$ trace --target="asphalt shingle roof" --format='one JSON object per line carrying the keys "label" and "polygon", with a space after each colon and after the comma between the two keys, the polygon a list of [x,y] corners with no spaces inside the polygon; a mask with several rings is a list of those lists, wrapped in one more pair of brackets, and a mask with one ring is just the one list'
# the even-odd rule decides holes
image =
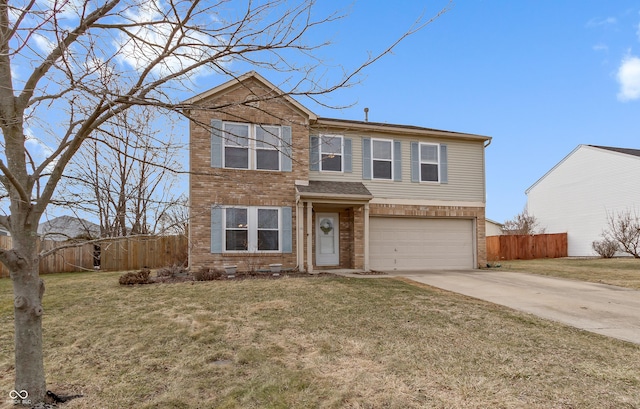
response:
{"label": "asphalt shingle roof", "polygon": [[309,181],[309,186],[300,185],[296,185],[298,192],[303,193],[327,194],[332,195],[345,195],[372,196],[369,190],[360,182],[346,182],[324,181]]}
{"label": "asphalt shingle roof", "polygon": [[588,145],[596,148],[608,150],[626,154],[640,157],[640,149],[619,148],[615,147],[611,147],[592,145]]}

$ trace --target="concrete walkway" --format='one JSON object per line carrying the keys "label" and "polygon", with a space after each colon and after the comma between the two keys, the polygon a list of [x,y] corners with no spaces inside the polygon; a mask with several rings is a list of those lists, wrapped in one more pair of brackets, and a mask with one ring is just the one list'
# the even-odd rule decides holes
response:
{"label": "concrete walkway", "polygon": [[489,270],[470,270],[466,271],[412,272],[394,272],[379,277],[399,276],[435,287],[491,302],[589,331],[635,343],[640,345],[640,291],[614,286],[528,274]]}

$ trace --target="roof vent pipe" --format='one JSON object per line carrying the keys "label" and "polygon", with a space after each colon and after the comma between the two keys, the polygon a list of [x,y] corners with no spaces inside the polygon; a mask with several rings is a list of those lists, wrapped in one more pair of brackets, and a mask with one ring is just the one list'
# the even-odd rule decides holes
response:
{"label": "roof vent pipe", "polygon": [[364,108],[365,118],[365,122],[368,122],[368,116],[369,108],[367,107]]}

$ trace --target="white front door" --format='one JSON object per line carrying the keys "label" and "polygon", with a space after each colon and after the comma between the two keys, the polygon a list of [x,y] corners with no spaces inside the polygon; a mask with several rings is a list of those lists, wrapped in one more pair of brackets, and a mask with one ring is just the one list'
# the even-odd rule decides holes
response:
{"label": "white front door", "polygon": [[339,265],[339,213],[318,213],[316,216],[316,265],[321,266],[326,266]]}

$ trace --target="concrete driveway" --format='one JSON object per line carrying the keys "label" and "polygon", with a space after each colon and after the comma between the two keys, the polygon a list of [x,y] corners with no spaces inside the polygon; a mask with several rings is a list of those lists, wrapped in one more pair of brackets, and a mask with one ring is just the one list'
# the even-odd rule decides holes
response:
{"label": "concrete driveway", "polygon": [[635,343],[640,345],[640,291],[614,286],[548,277],[530,274],[490,270],[469,270],[463,271],[418,272],[393,272],[388,275],[403,277],[439,288],[498,304],[589,331]]}

